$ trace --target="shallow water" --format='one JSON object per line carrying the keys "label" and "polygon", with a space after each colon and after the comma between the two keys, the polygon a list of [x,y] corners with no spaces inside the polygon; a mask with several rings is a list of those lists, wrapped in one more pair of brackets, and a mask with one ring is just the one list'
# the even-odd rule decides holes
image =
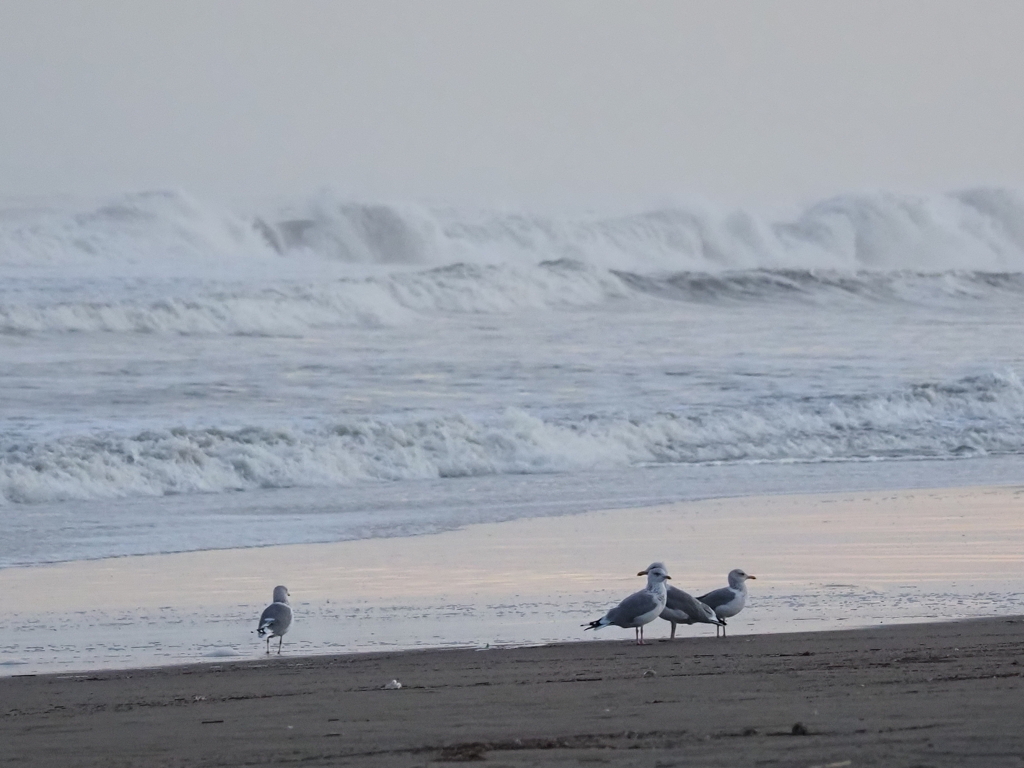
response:
{"label": "shallow water", "polygon": [[[254,619],[265,606],[261,604],[241,604],[225,610],[190,611],[179,609],[9,614],[0,624],[5,641],[0,644],[0,676],[130,668],[251,658],[265,656],[265,645],[253,633]],[[580,634],[579,625],[603,614],[617,595],[609,593],[604,599],[566,595],[546,601],[453,604],[422,602],[405,605],[326,604],[319,602],[296,603],[296,627],[284,638],[283,653],[291,656],[402,650],[435,647],[493,647],[587,640],[632,640],[633,630],[606,629],[593,638]],[[915,589],[864,592],[858,585],[820,585],[813,591],[788,593],[772,590],[757,596],[748,609],[730,621],[727,630],[738,641],[750,633],[813,631],[1003,615],[1024,615],[1024,591],[1008,595],[998,590],[926,592]],[[712,627],[679,627],[676,632],[681,654],[687,652],[686,638],[713,634]],[[669,624],[659,621],[645,629],[647,640],[667,639]],[[278,640],[273,639],[270,648],[276,655]]]}
{"label": "shallow water", "polygon": [[[1024,613],[1024,575],[1019,556],[1024,540],[1020,487],[1009,487],[737,498],[478,525],[439,534],[324,544],[146,556],[0,570],[0,675],[257,657],[263,650],[253,630],[274,582],[285,582],[291,591],[295,622],[284,640],[286,653],[320,654],[459,645],[472,647],[631,638],[632,631],[610,627],[596,634],[581,628],[644,583],[635,573],[654,559],[665,561],[676,585],[698,595],[725,584],[725,570],[739,566],[752,573],[747,608],[729,620],[728,631],[739,642],[750,633],[831,629]],[[685,638],[710,634],[710,627],[680,627],[680,653],[687,653]],[[652,639],[668,636],[668,623],[658,620],[645,630]]]}

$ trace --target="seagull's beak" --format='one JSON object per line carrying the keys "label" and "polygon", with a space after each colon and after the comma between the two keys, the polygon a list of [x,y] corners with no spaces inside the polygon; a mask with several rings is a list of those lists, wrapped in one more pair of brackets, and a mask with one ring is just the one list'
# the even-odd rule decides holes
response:
{"label": "seagull's beak", "polygon": [[756,580],[756,576],[750,575],[746,577],[748,578],[746,579],[751,579]]}
{"label": "seagull's beak", "polygon": [[672,577],[666,574],[665,578],[668,580],[671,580]]}
{"label": "seagull's beak", "polygon": [[647,575],[648,573],[647,569],[642,571],[638,572],[637,576],[643,575]]}

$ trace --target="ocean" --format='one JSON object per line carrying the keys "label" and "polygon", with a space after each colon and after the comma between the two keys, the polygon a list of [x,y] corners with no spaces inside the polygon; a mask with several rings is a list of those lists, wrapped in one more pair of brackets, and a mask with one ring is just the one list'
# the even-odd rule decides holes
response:
{"label": "ocean", "polygon": [[846,194],[816,203],[783,220],[701,204],[593,213],[539,213],[355,201],[327,193],[235,211],[175,191],[126,194],[100,203],[5,199],[0,206],[0,567],[155,553],[415,535],[486,522],[734,495],[1014,483],[1024,478],[1024,197],[1010,190],[982,189],[935,195]]}

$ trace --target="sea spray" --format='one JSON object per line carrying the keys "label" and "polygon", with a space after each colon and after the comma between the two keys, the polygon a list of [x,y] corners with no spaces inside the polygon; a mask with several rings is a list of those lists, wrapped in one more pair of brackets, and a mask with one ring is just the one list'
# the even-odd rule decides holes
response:
{"label": "sea spray", "polygon": [[791,219],[774,220],[748,212],[701,206],[664,207],[632,212],[577,214],[468,210],[345,200],[328,193],[254,214],[235,212],[202,202],[176,190],[128,194],[96,206],[0,209],[0,265],[31,266],[116,263],[163,275],[176,266],[202,270],[228,263],[287,265],[305,256],[341,263],[426,267],[453,264],[534,263],[569,259],[604,268],[640,272],[712,272],[754,269],[790,269],[940,272],[949,271],[1024,272],[1024,198],[1012,190],[976,189],[940,195],[846,194],[815,203]]}

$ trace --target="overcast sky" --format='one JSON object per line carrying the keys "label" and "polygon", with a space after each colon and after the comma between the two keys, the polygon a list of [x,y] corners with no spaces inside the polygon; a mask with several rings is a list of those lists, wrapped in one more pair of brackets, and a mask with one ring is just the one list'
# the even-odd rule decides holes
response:
{"label": "overcast sky", "polygon": [[1024,3],[1019,0],[896,0],[604,1],[374,0],[0,0],[0,194],[99,193],[174,187],[204,197],[229,200],[309,193],[327,185],[353,195],[438,201],[539,203],[697,196],[730,204],[800,202],[846,190],[935,191],[980,184],[1024,187]]}

